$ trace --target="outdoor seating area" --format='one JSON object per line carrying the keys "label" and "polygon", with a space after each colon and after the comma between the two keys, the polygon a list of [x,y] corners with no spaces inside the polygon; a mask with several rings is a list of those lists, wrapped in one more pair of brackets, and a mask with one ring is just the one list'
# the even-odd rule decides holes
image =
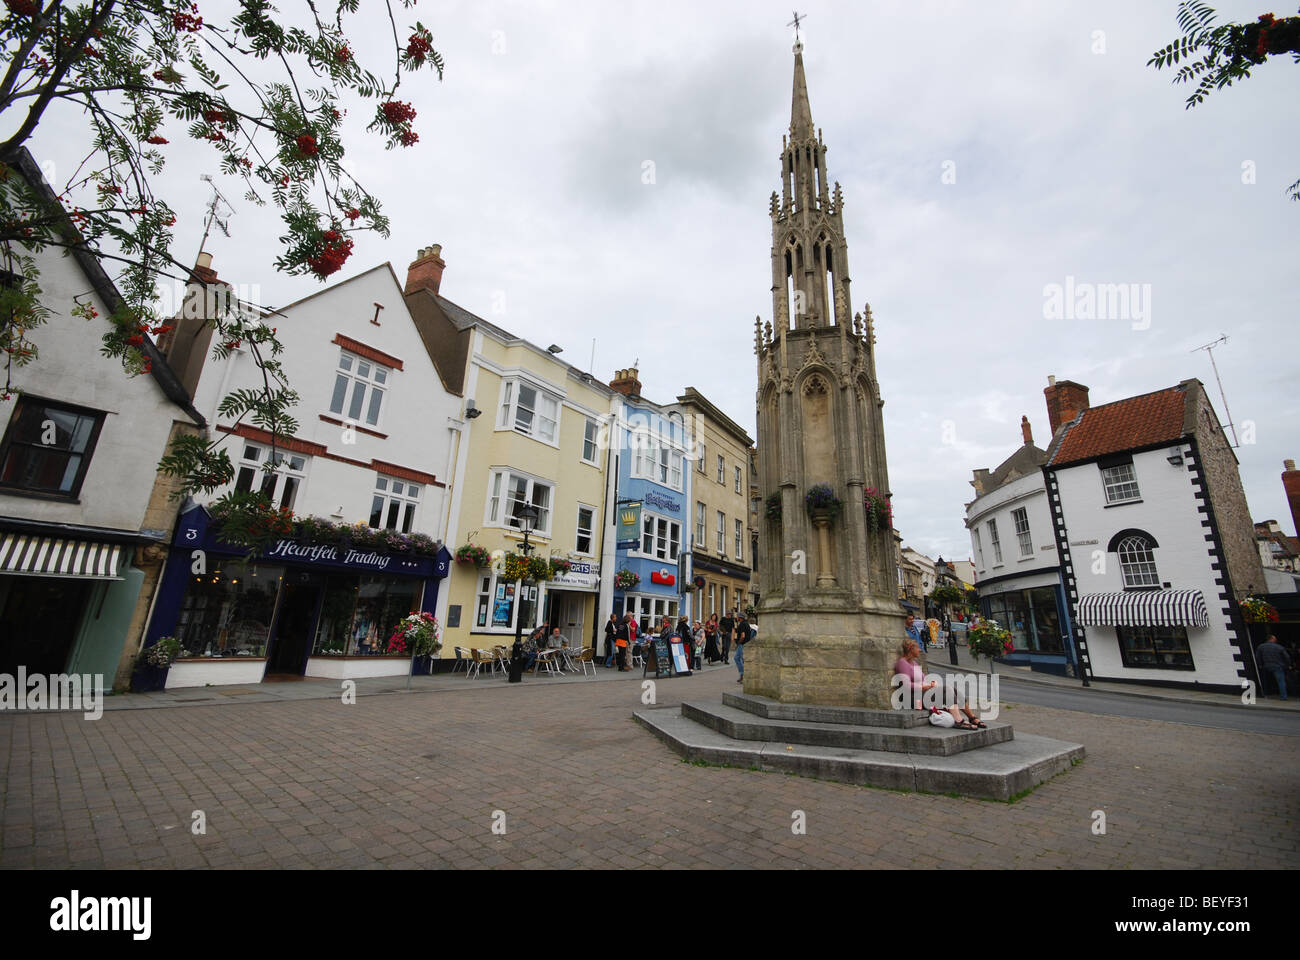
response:
{"label": "outdoor seating area", "polygon": [[[524,672],[536,677],[544,676],[558,678],[570,674],[578,674],[595,679],[595,652],[590,647],[577,651],[565,645],[557,648],[548,648],[538,651],[533,666]],[[474,678],[483,675],[509,677],[510,654],[508,646],[498,645],[491,649],[454,647],[456,661],[450,672],[454,674],[463,668],[466,678]]]}

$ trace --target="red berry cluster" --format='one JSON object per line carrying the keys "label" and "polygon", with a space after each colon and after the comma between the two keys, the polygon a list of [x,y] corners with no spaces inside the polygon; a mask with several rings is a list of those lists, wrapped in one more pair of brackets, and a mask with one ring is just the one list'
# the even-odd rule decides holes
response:
{"label": "red berry cluster", "polygon": [[40,5],[33,0],[5,0],[7,7],[15,14],[25,16],[36,16],[40,11]]}
{"label": "red berry cluster", "polygon": [[203,119],[207,122],[213,124],[224,123],[229,122],[230,118],[229,114],[223,110],[217,109],[209,109],[202,112]]}
{"label": "red berry cluster", "polygon": [[400,133],[399,139],[402,146],[410,146],[418,142],[419,138],[418,134],[410,130],[405,130]]}
{"label": "red berry cluster", "polygon": [[353,248],[353,241],[349,238],[344,237],[336,230],[330,229],[321,234],[322,246],[320,252],[307,258],[306,262],[313,273],[322,278],[326,277],[338,271],[350,256]]}
{"label": "red berry cluster", "polygon": [[345,63],[350,60],[352,55],[350,50],[346,44],[335,50],[335,60],[340,63]]}
{"label": "red berry cluster", "polygon": [[197,32],[203,27],[203,20],[198,14],[198,4],[191,4],[190,13],[180,12],[173,14],[173,24],[176,31],[191,32]]}
{"label": "red berry cluster", "polygon": [[430,42],[418,33],[413,33],[408,40],[407,55],[409,59],[422,64],[431,48]]}
{"label": "red berry cluster", "polygon": [[362,215],[358,208],[352,208],[347,211],[346,215],[350,220],[354,222]]}
{"label": "red berry cluster", "polygon": [[155,135],[148,138],[146,142],[152,144],[159,145],[168,144],[169,142],[165,137]]}
{"label": "red berry cluster", "polygon": [[83,48],[83,53],[87,56],[93,58],[100,58],[101,56],[100,52],[89,45],[88,45]]}
{"label": "red berry cluster", "polygon": [[296,142],[299,153],[306,157],[315,156],[318,152],[318,147],[315,138],[309,134],[304,134],[296,137]]}
{"label": "red berry cluster", "polygon": [[389,124],[396,126],[409,123],[415,119],[416,113],[411,104],[398,101],[387,101],[380,107],[384,118]]}

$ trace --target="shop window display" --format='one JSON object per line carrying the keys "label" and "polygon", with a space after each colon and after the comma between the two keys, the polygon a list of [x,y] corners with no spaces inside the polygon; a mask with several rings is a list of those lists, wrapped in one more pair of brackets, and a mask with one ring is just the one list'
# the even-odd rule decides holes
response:
{"label": "shop window display", "polygon": [[264,657],[279,588],[285,569],[276,566],[253,565],[245,569],[237,566],[196,577],[187,590],[175,633],[182,645],[180,658]]}
{"label": "shop window display", "polygon": [[394,580],[390,578],[337,574],[328,576],[313,651],[313,656],[378,656],[386,654],[388,640],[402,619],[419,608],[422,586],[417,580]]}

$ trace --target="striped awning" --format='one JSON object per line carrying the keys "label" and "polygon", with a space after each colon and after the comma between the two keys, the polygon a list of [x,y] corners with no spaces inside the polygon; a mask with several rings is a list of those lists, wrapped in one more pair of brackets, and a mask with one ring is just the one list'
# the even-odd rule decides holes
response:
{"label": "striped awning", "polygon": [[1078,608],[1078,621],[1083,626],[1184,626],[1207,627],[1209,618],[1204,595],[1199,590],[1181,590],[1163,589],[1090,594],[1080,596]]}
{"label": "striped awning", "polygon": [[123,547],[116,544],[9,533],[0,542],[0,574],[108,580],[122,580],[117,571]]}

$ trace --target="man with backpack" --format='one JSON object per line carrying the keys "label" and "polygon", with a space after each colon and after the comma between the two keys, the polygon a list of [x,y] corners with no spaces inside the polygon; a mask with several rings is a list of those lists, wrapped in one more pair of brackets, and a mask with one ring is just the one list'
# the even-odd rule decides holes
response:
{"label": "man with backpack", "polygon": [[746,616],[742,614],[735,626],[735,655],[734,660],[739,672],[738,683],[743,683],[744,663],[744,647],[749,641],[753,635]]}
{"label": "man with backpack", "polygon": [[721,642],[721,646],[722,664],[729,663],[728,659],[735,629],[735,620],[730,612],[726,612],[719,624],[719,630]]}

